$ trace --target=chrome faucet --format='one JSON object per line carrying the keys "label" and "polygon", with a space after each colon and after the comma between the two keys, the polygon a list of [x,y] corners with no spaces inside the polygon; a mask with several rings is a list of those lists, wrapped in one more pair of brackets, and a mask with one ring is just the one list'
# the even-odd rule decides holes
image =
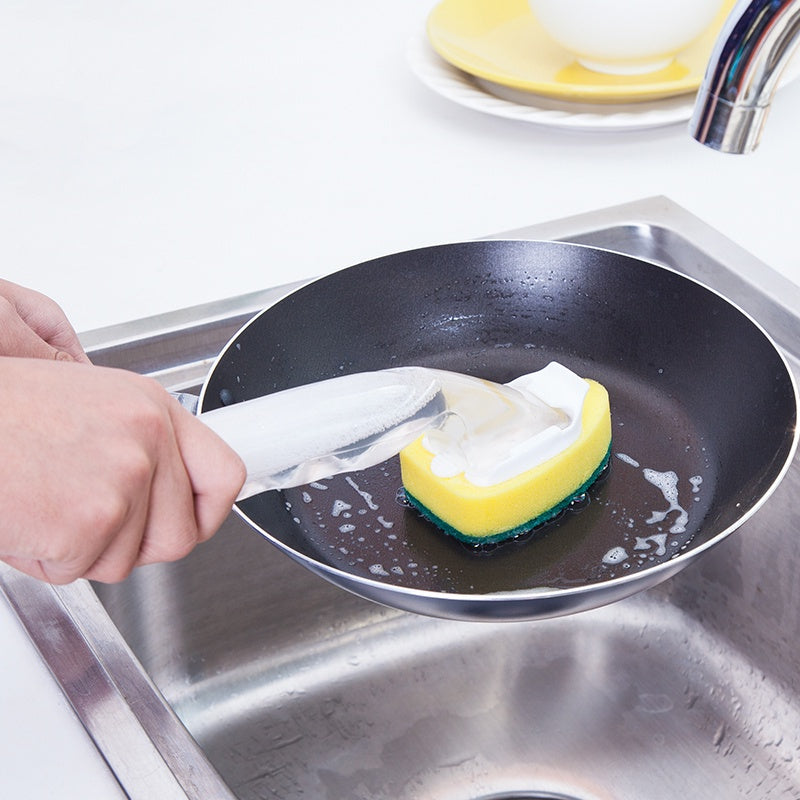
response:
{"label": "chrome faucet", "polygon": [[691,135],[703,144],[720,151],[730,153],[750,153],[757,147],[773,96],[783,71],[800,42],[800,0],[739,0],[729,16],[715,44],[703,82],[699,90],[690,125]]}

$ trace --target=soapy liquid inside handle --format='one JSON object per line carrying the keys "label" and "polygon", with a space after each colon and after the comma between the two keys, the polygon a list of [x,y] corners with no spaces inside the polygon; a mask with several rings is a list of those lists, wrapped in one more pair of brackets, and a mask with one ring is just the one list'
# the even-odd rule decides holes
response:
{"label": "soapy liquid inside handle", "polygon": [[562,430],[569,424],[570,418],[562,409],[549,406],[536,395],[527,390],[446,371],[437,372],[448,413],[437,428],[428,431],[425,436],[425,447],[435,454],[433,468],[439,476],[446,477],[469,471],[478,474],[491,476],[497,465],[507,461],[510,454],[539,434],[551,428]]}

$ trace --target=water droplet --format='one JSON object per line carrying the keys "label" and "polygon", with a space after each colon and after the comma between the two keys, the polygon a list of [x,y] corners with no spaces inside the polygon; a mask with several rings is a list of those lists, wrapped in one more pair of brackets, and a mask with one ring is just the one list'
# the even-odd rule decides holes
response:
{"label": "water droplet", "polygon": [[605,554],[602,559],[603,563],[611,565],[620,563],[628,559],[628,554],[624,548],[620,547],[614,547]]}
{"label": "water droplet", "polygon": [[341,500],[338,499],[334,502],[331,513],[333,517],[338,517],[344,512],[352,508],[351,504],[348,504]]}

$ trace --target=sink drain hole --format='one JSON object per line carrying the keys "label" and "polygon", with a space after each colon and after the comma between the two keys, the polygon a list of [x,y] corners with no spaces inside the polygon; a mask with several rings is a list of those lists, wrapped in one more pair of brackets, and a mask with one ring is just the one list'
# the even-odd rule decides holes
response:
{"label": "sink drain hole", "polygon": [[569,796],[561,794],[555,794],[547,792],[515,792],[511,793],[507,793],[495,794],[474,799],[477,800],[581,800],[573,796]]}

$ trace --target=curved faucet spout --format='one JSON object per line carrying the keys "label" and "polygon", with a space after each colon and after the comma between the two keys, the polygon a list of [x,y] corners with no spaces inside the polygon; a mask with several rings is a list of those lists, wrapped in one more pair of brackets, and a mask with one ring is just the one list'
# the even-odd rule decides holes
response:
{"label": "curved faucet spout", "polygon": [[719,151],[731,153],[750,153],[757,147],[770,104],[783,70],[800,42],[800,0],[740,0],[731,12],[714,47],[703,83],[700,88],[690,125],[690,132],[699,142]]}

